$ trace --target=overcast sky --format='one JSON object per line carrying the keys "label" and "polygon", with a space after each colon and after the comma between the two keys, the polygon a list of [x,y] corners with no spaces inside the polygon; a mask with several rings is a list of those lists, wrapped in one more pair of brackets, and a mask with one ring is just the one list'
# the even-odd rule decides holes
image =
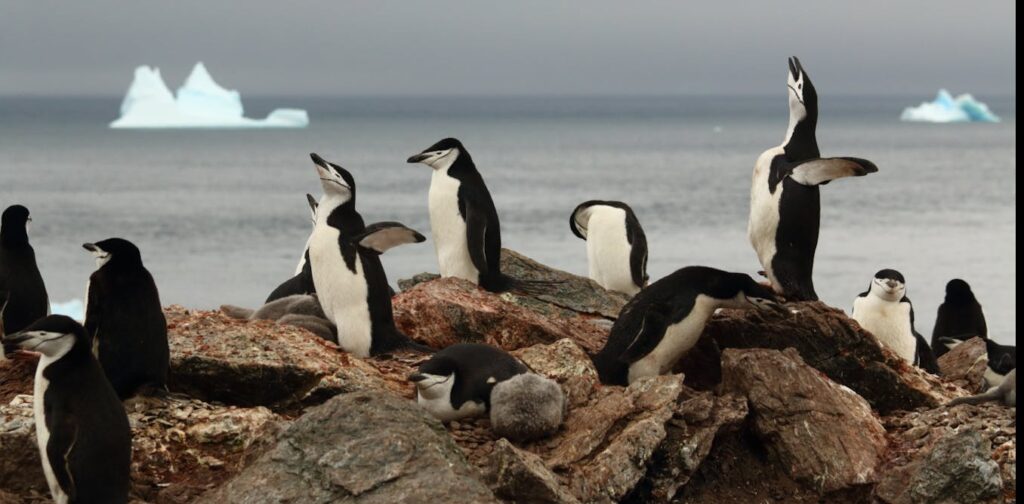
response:
{"label": "overcast sky", "polygon": [[158,65],[171,89],[178,87],[195,61],[203,60],[219,83],[249,95],[334,95],[683,94],[776,93],[788,54],[798,54],[816,83],[827,79],[830,93],[931,95],[939,86],[980,96],[1015,93],[1015,6],[1013,0],[951,1],[676,1],[672,2],[593,0],[575,2],[450,0],[345,2],[341,1],[220,0],[132,1],[0,0],[0,94],[71,94],[120,95],[126,89],[136,64]]}

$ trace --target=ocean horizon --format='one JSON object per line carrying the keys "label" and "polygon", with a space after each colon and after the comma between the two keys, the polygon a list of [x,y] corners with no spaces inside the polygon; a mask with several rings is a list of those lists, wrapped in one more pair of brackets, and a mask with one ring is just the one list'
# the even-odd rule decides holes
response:
{"label": "ocean horizon", "polygon": [[[159,287],[163,303],[213,310],[222,303],[256,307],[277,284],[291,276],[311,228],[304,193],[321,194],[308,152],[316,152],[350,170],[356,179],[358,207],[367,223],[395,219],[425,234],[428,242],[393,249],[382,257],[391,284],[421,271],[437,271],[427,212],[428,167],[406,164],[404,159],[448,135],[460,138],[474,157],[499,209],[504,245],[551,266],[586,276],[586,246],[568,230],[569,212],[586,199],[619,199],[632,205],[649,239],[651,281],[684,266],[699,264],[756,275],[760,267],[746,236],[751,170],[759,153],[781,142],[788,118],[785,90],[771,95],[578,96],[356,96],[336,97],[242,96],[247,116],[262,117],[276,107],[302,107],[310,112],[309,128],[264,130],[110,130],[122,97],[0,96],[0,206],[22,203],[32,210],[31,238],[52,302],[81,299],[94,263],[80,244],[118,235],[136,242]],[[967,279],[985,308],[991,337],[1003,343],[1015,343],[1015,96],[977,96],[1003,119],[997,124],[935,124],[899,122],[902,109],[934,98],[934,89],[917,96],[821,95],[818,138],[823,156],[858,156],[874,161],[880,172],[863,178],[840,180],[823,187],[821,229],[814,280],[823,301],[847,311],[878,269],[894,268],[904,272],[917,315],[917,329],[928,337],[948,279]]]}

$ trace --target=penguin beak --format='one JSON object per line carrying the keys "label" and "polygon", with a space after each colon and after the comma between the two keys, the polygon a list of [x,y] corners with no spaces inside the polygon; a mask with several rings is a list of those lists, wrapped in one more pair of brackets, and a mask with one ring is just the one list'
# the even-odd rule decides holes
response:
{"label": "penguin beak", "polygon": [[83,243],[83,248],[88,251],[94,253],[98,251],[99,249],[95,244],[91,243],[85,243],[84,245]]}
{"label": "penguin beak", "polygon": [[422,374],[417,372],[418,373],[413,373],[409,375],[407,379],[413,383],[417,383],[426,379],[427,378],[426,376]]}
{"label": "penguin beak", "polygon": [[407,159],[407,163],[413,164],[416,163],[420,163],[430,158],[430,154],[422,153],[411,156]]}

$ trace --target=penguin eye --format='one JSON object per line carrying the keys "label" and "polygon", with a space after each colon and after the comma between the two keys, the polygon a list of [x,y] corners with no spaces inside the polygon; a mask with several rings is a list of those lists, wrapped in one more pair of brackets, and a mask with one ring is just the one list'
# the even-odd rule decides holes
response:
{"label": "penguin eye", "polygon": [[802,90],[802,83],[799,83],[797,87]]}

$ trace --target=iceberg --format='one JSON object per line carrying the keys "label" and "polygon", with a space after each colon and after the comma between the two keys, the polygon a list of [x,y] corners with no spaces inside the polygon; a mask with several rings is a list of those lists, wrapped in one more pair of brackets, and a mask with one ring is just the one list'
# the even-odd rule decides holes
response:
{"label": "iceberg", "polygon": [[83,301],[80,299],[74,299],[64,302],[55,302],[51,303],[50,308],[51,314],[58,315],[64,315],[72,318],[80,322],[84,322],[85,316],[85,307]]}
{"label": "iceberg", "polygon": [[901,115],[901,121],[934,122],[938,123],[959,122],[999,122],[1000,118],[991,112],[986,104],[978,101],[971,94],[961,94],[955,98],[945,89],[940,89],[934,101],[921,103],[918,107],[906,107]]}
{"label": "iceberg", "polygon": [[147,128],[301,128],[308,126],[309,121],[307,112],[301,109],[285,108],[274,109],[264,120],[244,117],[240,93],[236,90],[229,90],[216,83],[202,62],[198,62],[175,96],[164,82],[158,68],[143,66],[136,67],[133,80],[121,104],[119,118],[110,123],[109,127],[118,129]]}

